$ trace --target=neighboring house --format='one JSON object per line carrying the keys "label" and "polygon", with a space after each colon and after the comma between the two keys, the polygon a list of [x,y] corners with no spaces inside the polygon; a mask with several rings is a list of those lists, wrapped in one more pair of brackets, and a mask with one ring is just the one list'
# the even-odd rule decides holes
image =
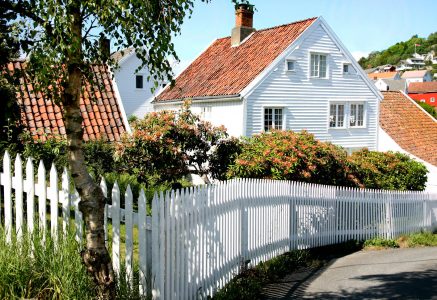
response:
{"label": "neighboring house", "polygon": [[399,79],[395,80],[391,79],[379,79],[375,82],[375,86],[381,91],[401,91],[406,92],[407,90],[406,80],[404,79]]}
{"label": "neighboring house", "polygon": [[407,85],[408,87],[410,83],[415,82],[428,82],[432,80],[432,77],[430,72],[426,70],[417,70],[415,71],[406,71],[402,74],[401,78],[406,80],[407,81]]}
{"label": "neighboring house", "polygon": [[[84,90],[81,95],[80,103],[80,107],[83,119],[83,123],[84,133],[83,138],[85,141],[98,139],[103,139],[109,141],[118,141],[123,133],[131,131],[122,105],[112,82],[112,77],[107,67],[103,66],[93,65],[93,71],[96,79],[99,84],[92,86],[88,83],[84,86]],[[25,72],[26,67],[26,63],[18,61],[8,64],[7,69],[11,73],[18,69],[24,74],[20,80],[20,87],[17,93],[17,100],[21,113],[21,123],[30,133],[35,140],[40,140],[45,141],[47,137],[66,136],[62,107],[55,104],[50,100],[46,99],[39,93],[34,92],[32,80]],[[95,94],[94,100],[91,99],[90,94]]]}
{"label": "neighboring house", "polygon": [[437,81],[434,81],[430,82],[424,82],[412,83],[409,85],[408,94],[411,98],[419,102],[427,103],[428,104],[432,106],[437,107]]}
{"label": "neighboring house", "polygon": [[177,109],[185,99],[192,99],[192,110],[216,125],[224,125],[232,136],[250,136],[273,128],[298,131],[307,130],[321,140],[335,143],[351,150],[364,147],[376,150],[379,100],[383,97],[352,56],[322,17],[314,18],[256,31],[252,26],[254,13],[243,4],[236,9],[236,25],[230,37],[217,39],[177,77],[173,88],[167,87],[153,100],[154,110]]}
{"label": "neighboring house", "polygon": [[429,172],[428,175],[427,190],[437,192],[437,122],[413,100],[405,94],[401,92],[383,92],[384,98],[381,103],[380,112],[378,142],[378,151],[397,151],[405,153],[425,164]]}
{"label": "neighboring house", "polygon": [[399,73],[395,71],[396,72],[385,72],[371,73],[367,74],[368,78],[375,81],[379,79],[388,79],[397,80],[401,78]]}
{"label": "neighboring house", "polygon": [[147,79],[150,74],[149,70],[146,68],[141,69],[137,74],[135,71],[141,64],[141,60],[137,57],[133,48],[129,48],[116,52],[111,55],[118,63],[119,67],[114,72],[114,80],[120,94],[127,116],[134,115],[141,118],[152,109],[150,102],[151,102],[156,94],[152,94],[151,89],[155,84]]}

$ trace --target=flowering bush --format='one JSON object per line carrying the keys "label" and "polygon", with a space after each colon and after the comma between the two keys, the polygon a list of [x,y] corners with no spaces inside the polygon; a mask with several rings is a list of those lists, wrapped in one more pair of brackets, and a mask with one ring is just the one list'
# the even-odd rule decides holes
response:
{"label": "flowering bush", "polygon": [[391,190],[423,190],[427,181],[427,170],[424,165],[410,158],[406,155],[398,152],[380,152],[364,149],[354,153],[349,157],[350,165],[361,181],[366,188],[384,189]]}
{"label": "flowering bush", "polygon": [[290,131],[271,131],[273,132],[259,134],[247,139],[243,144],[241,154],[235,159],[235,164],[230,167],[228,174],[229,177],[240,177],[263,178],[300,181],[316,183],[349,186],[360,186],[360,182],[354,175],[350,173],[347,158],[347,154],[345,150],[330,143],[321,142],[315,139],[313,135],[305,131],[301,133],[297,133]]}
{"label": "flowering bush", "polygon": [[190,172],[198,174],[205,178],[209,171],[209,166],[208,162],[212,152],[211,150],[222,139],[226,138],[227,134],[224,127],[214,127],[208,122],[203,121],[189,110],[189,103],[185,103],[179,112],[168,111],[154,112],[147,115],[144,119],[133,121],[133,134],[124,136],[122,142],[117,145],[116,155],[124,171],[138,176],[141,182],[150,184],[166,182],[174,182]]}

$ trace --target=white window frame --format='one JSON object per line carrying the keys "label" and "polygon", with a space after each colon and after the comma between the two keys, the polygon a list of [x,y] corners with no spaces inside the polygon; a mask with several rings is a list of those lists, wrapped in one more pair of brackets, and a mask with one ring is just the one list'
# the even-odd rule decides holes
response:
{"label": "white window frame", "polygon": [[[309,78],[314,79],[329,79],[329,55],[328,53],[314,52],[309,52]],[[313,68],[312,65],[312,59],[311,59],[313,55],[316,56],[318,56],[319,58],[318,71],[317,69],[318,74],[317,76],[313,76],[312,73]],[[325,63],[326,61],[325,73],[325,77],[320,77],[320,57],[322,56],[323,56],[326,58]]]}
{"label": "white window frame", "polygon": [[[367,126],[367,102],[365,101],[330,101],[328,105],[328,129],[334,129],[332,130],[341,129],[355,129],[366,128]],[[341,126],[331,127],[331,105],[344,105],[343,120],[343,126]],[[362,117],[363,124],[359,126],[355,125],[351,125],[350,123],[352,116],[352,111],[351,106],[353,105],[363,105],[363,119]]]}
{"label": "white window frame", "polygon": [[200,111],[200,117],[203,119],[210,119],[211,117],[212,111],[212,107],[210,106],[202,106],[200,109],[201,113]]}
{"label": "white window frame", "polygon": [[[331,102],[329,103],[328,112],[328,128],[331,129],[342,129],[346,128],[346,120],[347,120],[346,116],[346,112],[347,102],[335,101],[337,102]],[[338,114],[339,107],[337,106],[342,105],[343,105],[343,125],[341,126],[337,126],[338,121],[339,122],[337,114]],[[336,112],[335,116],[336,120],[335,119],[336,126],[332,126],[331,128],[331,119],[331,106],[334,105],[336,106]]]}
{"label": "white window frame", "polygon": [[[144,90],[145,84],[145,80],[144,80],[145,78],[144,74],[137,73],[139,74],[135,74],[135,86],[136,90],[140,90],[138,91]],[[138,88],[137,85],[137,80],[138,76],[142,76],[142,86],[143,86],[142,88]]]}
{"label": "white window frame", "polygon": [[[285,62],[285,68],[286,72],[295,72],[296,68],[296,60],[292,59],[286,59]],[[293,69],[289,69],[288,67],[288,63],[291,62],[293,63]]]}
{"label": "white window frame", "polygon": [[424,99],[420,99],[420,103],[426,103],[426,100]]}
{"label": "white window frame", "polygon": [[434,103],[435,101],[435,97],[431,97],[430,99],[430,103]]}
{"label": "white window frame", "polygon": [[286,121],[285,114],[285,107],[281,106],[265,106],[264,105],[262,115],[263,113],[262,124],[262,131],[267,132],[271,130],[271,129],[266,130],[265,128],[266,114],[266,109],[272,109],[272,123],[274,126],[275,122],[275,115],[274,110],[277,109],[281,109],[282,111],[282,123],[281,128],[276,128],[274,129],[281,130],[285,130],[285,119]]}
{"label": "white window frame", "polygon": [[[352,65],[353,64],[349,63],[346,62],[342,64],[342,74],[345,75],[353,75],[353,72],[351,72]],[[348,66],[348,71],[346,72],[344,72],[344,67],[347,66]]]}

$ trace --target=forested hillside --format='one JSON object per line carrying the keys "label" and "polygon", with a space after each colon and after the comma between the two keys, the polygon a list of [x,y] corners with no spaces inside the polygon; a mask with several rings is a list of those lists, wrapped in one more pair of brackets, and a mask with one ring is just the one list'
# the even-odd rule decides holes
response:
{"label": "forested hillside", "polygon": [[416,47],[417,53],[421,54],[425,54],[433,50],[437,53],[437,32],[435,32],[430,34],[427,38],[421,38],[416,35],[412,36],[409,40],[397,43],[385,50],[379,51],[374,51],[369,54],[368,57],[363,57],[358,61],[362,68],[365,69],[372,68],[378,66],[387,64],[396,65],[402,60],[409,58],[414,53],[415,49],[415,44],[421,45]]}

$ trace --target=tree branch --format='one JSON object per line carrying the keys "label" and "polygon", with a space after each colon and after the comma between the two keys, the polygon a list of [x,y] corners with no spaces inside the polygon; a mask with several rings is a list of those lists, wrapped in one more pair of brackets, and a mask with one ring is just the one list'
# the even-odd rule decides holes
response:
{"label": "tree branch", "polygon": [[29,3],[24,1],[20,0],[15,3],[10,2],[12,1],[6,0],[0,0],[0,6],[12,11],[23,17],[28,18],[32,20],[45,29],[45,32],[48,37],[53,38],[54,38],[53,32],[53,28],[50,23],[47,22],[43,19],[38,16],[34,13],[32,12],[36,10],[36,8],[35,7],[31,7]]}

